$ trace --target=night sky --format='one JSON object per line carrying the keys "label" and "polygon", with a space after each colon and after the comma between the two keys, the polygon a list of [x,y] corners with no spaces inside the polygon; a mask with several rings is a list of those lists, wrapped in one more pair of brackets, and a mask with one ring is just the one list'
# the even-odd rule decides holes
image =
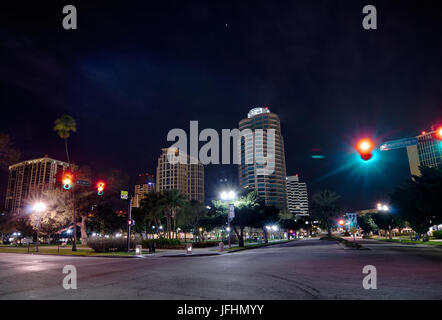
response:
{"label": "night sky", "polygon": [[[0,132],[10,134],[22,152],[22,160],[45,156],[65,160],[63,141],[52,130],[54,120],[66,112],[77,120],[77,131],[70,139],[71,157],[75,163],[90,165],[96,172],[104,173],[111,168],[124,169],[134,180],[139,172],[155,172],[160,149],[171,144],[165,140],[169,130],[175,128],[189,129],[189,120],[199,120],[199,128],[235,128],[253,106],[267,106],[280,116],[286,151],[287,175],[299,174],[308,184],[310,194],[325,188],[334,190],[342,195],[343,205],[350,210],[370,208],[378,201],[388,199],[388,193],[409,178],[409,168],[405,149],[379,154],[369,166],[356,160],[352,148],[357,138],[367,135],[379,142],[416,135],[442,119],[442,12],[435,1],[310,1],[241,0],[233,1],[126,1],[103,1],[48,1],[45,5],[16,0],[13,4],[0,3]],[[233,185],[237,180],[237,167],[232,165],[211,165],[206,167],[206,195],[207,201],[218,192],[220,178],[228,178]],[[378,30],[367,31],[362,28],[362,8],[368,4],[376,5],[378,13]],[[76,5],[78,12],[78,30],[62,29],[62,7],[68,4]],[[7,181],[7,175],[3,171],[0,183],[3,194]],[[325,154],[325,159],[311,159],[312,154]]]}

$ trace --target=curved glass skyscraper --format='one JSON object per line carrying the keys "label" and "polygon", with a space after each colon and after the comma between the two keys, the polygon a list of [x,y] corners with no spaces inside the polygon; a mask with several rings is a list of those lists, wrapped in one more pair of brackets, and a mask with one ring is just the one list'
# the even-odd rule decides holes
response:
{"label": "curved glass skyscraper", "polygon": [[[250,134],[244,134],[245,139],[241,139],[241,164],[239,164],[239,183],[242,188],[252,190],[257,190],[259,197],[265,200],[267,205],[273,205],[277,207],[281,210],[287,210],[286,181],[286,170],[284,144],[283,138],[281,134],[280,121],[277,114],[270,112],[269,107],[260,107],[251,109],[247,118],[243,119],[239,122],[239,131],[244,132],[249,128],[253,134],[253,138],[249,139]],[[267,134],[269,129],[273,129],[275,133],[275,148],[274,157],[268,158],[269,150],[267,150]],[[262,152],[274,168],[271,172],[262,174],[259,169],[264,166],[257,160],[259,158],[254,156]],[[263,129],[264,132],[262,137],[256,134],[257,129]]]}

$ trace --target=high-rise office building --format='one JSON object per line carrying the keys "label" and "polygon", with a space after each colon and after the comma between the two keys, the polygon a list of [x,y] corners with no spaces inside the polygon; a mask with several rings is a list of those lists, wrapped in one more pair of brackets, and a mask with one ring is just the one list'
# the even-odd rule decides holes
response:
{"label": "high-rise office building", "polygon": [[138,175],[137,181],[134,188],[134,193],[131,204],[132,208],[136,208],[140,207],[140,203],[142,199],[144,199],[146,194],[152,191],[156,190],[155,187],[155,177],[152,175],[147,173],[143,173]]}
{"label": "high-rise office building", "polygon": [[[202,203],[204,203],[204,166],[196,159],[191,160],[190,156],[176,148],[164,148],[158,160],[156,183],[156,190],[160,192],[173,189],[179,190],[182,195],[188,200],[197,200]],[[177,163],[169,163],[168,154],[170,152],[174,153],[177,158]]]}
{"label": "high-rise office building", "polygon": [[418,142],[416,145],[408,146],[407,151],[410,169],[411,174],[419,176],[420,174],[419,166],[426,166],[431,167],[436,166],[442,164],[442,141],[436,138],[435,137],[437,131],[434,125],[431,132],[422,132],[422,134],[417,137]]}
{"label": "high-rise office building", "polygon": [[[250,110],[247,118],[243,119],[239,122],[239,131],[249,129],[255,134],[257,129],[263,129],[264,133],[262,138],[256,135],[253,139],[248,139],[246,135],[241,141],[240,153],[241,159],[239,166],[239,183],[242,188],[250,190],[256,190],[260,198],[264,199],[267,205],[273,205],[277,207],[281,210],[287,210],[286,183],[286,170],[284,144],[280,126],[280,120],[277,114],[270,112],[268,107],[260,107]],[[270,160],[274,166],[274,170],[269,173],[262,170],[264,166],[260,163],[255,155],[260,153],[264,155],[268,154],[267,145],[267,129],[275,129],[275,158]]]}
{"label": "high-rise office building", "polygon": [[64,171],[68,169],[68,163],[46,157],[37,159],[24,161],[10,166],[9,169],[9,176],[6,195],[5,209],[10,213],[14,215],[19,215],[27,204],[28,206],[27,199],[38,198],[44,190],[51,190],[59,186],[61,187],[61,177]]}
{"label": "high-rise office building", "polygon": [[309,211],[308,201],[307,186],[305,182],[300,182],[298,175],[293,176],[288,176],[286,181],[287,187],[287,197],[288,209],[292,214],[299,215],[308,215]]}

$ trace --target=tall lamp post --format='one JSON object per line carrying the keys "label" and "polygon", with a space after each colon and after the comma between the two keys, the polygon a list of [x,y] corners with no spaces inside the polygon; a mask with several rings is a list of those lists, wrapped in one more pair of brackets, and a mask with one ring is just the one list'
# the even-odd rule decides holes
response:
{"label": "tall lamp post", "polygon": [[231,191],[223,191],[220,196],[222,201],[224,201],[228,203],[229,204],[229,208],[227,220],[228,226],[227,230],[228,232],[228,240],[229,248],[231,248],[231,228],[230,223],[231,221],[234,217],[234,204],[233,202],[236,198],[236,194],[234,191],[230,190]]}
{"label": "tall lamp post", "polygon": [[46,208],[46,204],[42,203],[44,202],[39,202],[34,204],[33,209],[36,214],[37,218],[37,231],[36,248],[36,252],[39,252],[39,240],[40,230],[41,214]]}

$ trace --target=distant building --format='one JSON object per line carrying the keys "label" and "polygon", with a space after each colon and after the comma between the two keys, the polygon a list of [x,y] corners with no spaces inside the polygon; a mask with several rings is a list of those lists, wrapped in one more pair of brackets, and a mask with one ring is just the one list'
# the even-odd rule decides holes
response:
{"label": "distant building", "polygon": [[155,191],[155,179],[153,175],[147,174],[139,174],[134,190],[134,195],[132,201],[132,208],[136,208],[140,207],[140,203],[142,199],[144,199],[146,194],[152,191]]}
{"label": "distant building", "polygon": [[57,186],[61,187],[61,178],[64,171],[68,170],[68,163],[46,157],[37,159],[24,161],[10,166],[9,169],[9,176],[6,195],[5,209],[10,213],[14,215],[20,214],[27,203],[27,199],[37,198],[41,195],[42,191],[55,189]]}
{"label": "distant building", "polygon": [[[417,136],[418,144],[407,147],[407,152],[411,174],[419,176],[420,174],[419,166],[424,166],[433,167],[442,164],[442,141],[435,138],[435,131],[430,132],[422,132],[422,135]],[[435,130],[435,127],[431,129]]]}
{"label": "distant building", "polygon": [[[286,167],[285,160],[284,141],[281,133],[280,120],[277,114],[270,112],[268,107],[261,107],[250,110],[247,118],[243,119],[239,122],[239,130],[251,129],[253,133],[257,129],[263,129],[265,132],[262,140],[258,146],[257,139],[244,139],[241,143],[241,163],[239,166],[239,183],[242,188],[250,190],[256,190],[260,198],[265,200],[266,205],[273,205],[277,207],[281,210],[287,210],[286,181]],[[259,174],[258,169],[263,167],[263,165],[258,164],[254,156],[257,149],[261,151],[265,156],[267,151],[266,135],[267,129],[275,129],[275,169],[272,174],[264,175]],[[250,161],[252,163],[246,164]]]}
{"label": "distant building", "polygon": [[298,174],[294,176],[288,176],[286,181],[287,185],[287,194],[288,210],[293,214],[304,215],[308,215],[309,211],[308,201],[307,186],[305,182],[299,182]]}
{"label": "distant building", "polygon": [[[196,159],[191,160],[190,156],[176,148],[164,148],[158,160],[156,183],[156,190],[160,192],[173,189],[179,190],[182,195],[188,200],[196,200],[204,204],[205,197],[204,192],[204,166]],[[173,152],[179,158],[179,162],[173,164],[168,161],[168,152]]]}

